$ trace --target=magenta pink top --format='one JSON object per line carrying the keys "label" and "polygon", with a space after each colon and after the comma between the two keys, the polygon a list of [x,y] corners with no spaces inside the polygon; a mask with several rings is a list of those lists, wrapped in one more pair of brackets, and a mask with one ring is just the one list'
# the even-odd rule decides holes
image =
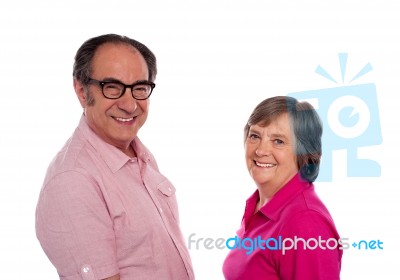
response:
{"label": "magenta pink top", "polygon": [[299,175],[296,175],[282,188],[277,192],[269,202],[254,214],[259,195],[258,190],[247,200],[245,211],[241,226],[237,232],[237,236],[231,239],[227,245],[231,250],[227,256],[223,265],[223,272],[226,280],[248,280],[253,279],[278,280],[335,280],[340,279],[340,274],[342,251],[338,234],[333,221],[327,209],[314,191],[314,187],[312,183],[302,181]]}
{"label": "magenta pink top", "polygon": [[120,280],[141,280],[158,279],[183,280],[194,279],[190,257],[180,230],[178,212],[174,186],[159,171],[154,157],[137,138],[132,143],[138,158],[130,158],[115,147],[101,140],[89,127],[83,117],[73,135],[57,155],[49,167],[39,199],[36,214],[36,228],[37,236],[46,254],[56,268],[60,278],[64,280],[86,280],[103,279],[120,273]]}

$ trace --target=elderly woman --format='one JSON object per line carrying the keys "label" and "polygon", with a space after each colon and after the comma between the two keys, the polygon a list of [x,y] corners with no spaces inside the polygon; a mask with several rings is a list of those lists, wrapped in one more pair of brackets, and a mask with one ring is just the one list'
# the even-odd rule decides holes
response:
{"label": "elderly woman", "polygon": [[321,143],[322,127],[321,122],[314,108],[308,102],[300,102],[290,97],[279,96],[264,100],[253,111],[244,129],[245,143],[245,157],[248,170],[258,189],[247,201],[241,226],[235,238],[235,243],[228,246],[231,250],[225,260],[222,270],[226,280],[251,280],[255,279],[282,280],[324,280],[339,279],[343,246],[331,216],[323,203],[316,194],[312,183],[318,176],[321,153]]}

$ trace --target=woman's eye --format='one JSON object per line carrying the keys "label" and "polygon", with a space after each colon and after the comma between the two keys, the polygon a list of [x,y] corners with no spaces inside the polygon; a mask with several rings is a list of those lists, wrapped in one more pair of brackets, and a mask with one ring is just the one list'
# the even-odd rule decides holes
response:
{"label": "woman's eye", "polygon": [[256,134],[249,134],[249,138],[252,139],[256,139],[260,137]]}
{"label": "woman's eye", "polygon": [[274,143],[280,145],[285,143],[283,141],[279,139],[275,139],[274,142]]}

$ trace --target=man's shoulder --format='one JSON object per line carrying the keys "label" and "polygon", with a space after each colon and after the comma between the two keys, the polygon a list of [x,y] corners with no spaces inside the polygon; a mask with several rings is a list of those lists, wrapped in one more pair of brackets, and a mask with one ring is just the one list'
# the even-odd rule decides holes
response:
{"label": "man's shoulder", "polygon": [[55,176],[58,174],[70,171],[76,171],[81,169],[81,167],[86,165],[92,160],[92,156],[90,156],[90,146],[87,142],[78,131],[75,131],[73,135],[69,138],[59,152],[55,156],[49,165],[46,178],[50,178]]}

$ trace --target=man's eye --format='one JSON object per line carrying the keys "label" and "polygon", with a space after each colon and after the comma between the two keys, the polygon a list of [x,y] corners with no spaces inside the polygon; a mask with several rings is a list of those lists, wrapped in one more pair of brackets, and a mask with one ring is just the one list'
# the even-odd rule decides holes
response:
{"label": "man's eye", "polygon": [[137,92],[149,92],[151,89],[151,87],[147,85],[138,85],[134,87],[133,90]]}
{"label": "man's eye", "polygon": [[135,87],[134,89],[137,91],[144,91],[147,89],[144,87]]}
{"label": "man's eye", "polygon": [[113,83],[109,83],[104,85],[105,89],[119,89],[122,87],[118,84]]}

